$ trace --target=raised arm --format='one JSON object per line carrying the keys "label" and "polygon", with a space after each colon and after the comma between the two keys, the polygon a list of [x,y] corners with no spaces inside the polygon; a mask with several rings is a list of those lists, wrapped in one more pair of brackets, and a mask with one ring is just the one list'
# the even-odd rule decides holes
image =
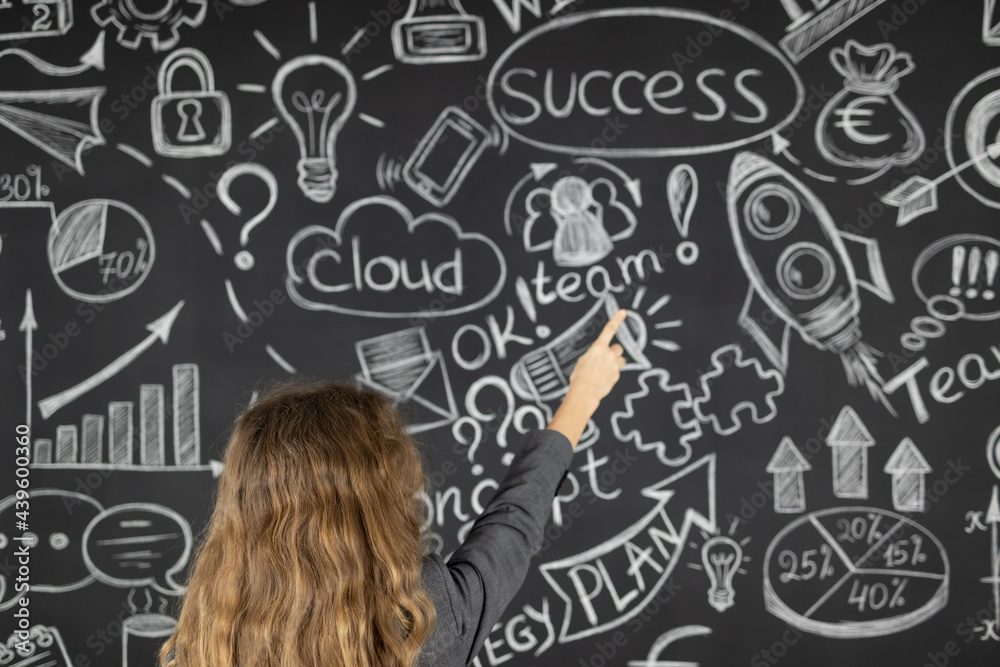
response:
{"label": "raised arm", "polygon": [[569,388],[564,399],[547,428],[561,433],[567,437],[574,449],[588,421],[596,410],[601,400],[607,395],[618,380],[621,368],[625,365],[622,345],[611,342],[617,330],[626,317],[626,310],[619,310],[606,324],[602,331],[586,353],[579,358],[571,375]]}
{"label": "raised arm", "polygon": [[594,410],[615,384],[624,363],[621,346],[610,342],[625,316],[620,310],[609,322],[588,351],[576,362],[566,397],[546,430],[528,433],[496,493],[472,527],[463,543],[445,564],[439,556],[430,555],[425,562],[425,583],[438,608],[438,628],[424,651],[434,665],[463,665],[472,660],[524,581],[531,558],[540,550],[556,490],[568,467],[576,444]]}

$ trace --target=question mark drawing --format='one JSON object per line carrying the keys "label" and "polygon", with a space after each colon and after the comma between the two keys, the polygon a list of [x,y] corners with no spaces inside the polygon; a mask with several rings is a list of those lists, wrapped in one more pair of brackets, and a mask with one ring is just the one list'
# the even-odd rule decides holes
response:
{"label": "question mark drawing", "polygon": [[698,259],[699,249],[697,245],[687,239],[692,215],[698,198],[698,179],[697,174],[689,164],[683,163],[674,168],[669,174],[666,186],[669,207],[677,229],[684,241],[678,245],[677,252],[678,260],[685,265],[691,265]]}
{"label": "question mark drawing", "polygon": [[[467,457],[472,467],[473,474],[478,475],[482,474],[484,469],[482,465],[475,462],[475,454],[482,440],[483,435],[480,423],[474,418],[467,416],[463,416],[454,422],[452,428],[453,435],[459,444],[469,445]],[[467,425],[472,427],[472,440],[466,440],[462,433],[463,428]]]}
{"label": "question mark drawing", "polygon": [[264,209],[243,225],[240,235],[240,244],[244,249],[237,253],[234,259],[236,266],[245,271],[252,269],[255,262],[252,254],[245,249],[249,239],[249,233],[266,219],[276,205],[278,192],[278,187],[276,179],[272,172],[262,165],[254,163],[242,163],[232,167],[221,176],[218,182],[218,189],[219,199],[232,214],[239,216],[242,212],[242,207],[233,200],[230,193],[231,185],[236,178],[245,175],[252,175],[264,182],[268,186],[269,196],[268,202]]}

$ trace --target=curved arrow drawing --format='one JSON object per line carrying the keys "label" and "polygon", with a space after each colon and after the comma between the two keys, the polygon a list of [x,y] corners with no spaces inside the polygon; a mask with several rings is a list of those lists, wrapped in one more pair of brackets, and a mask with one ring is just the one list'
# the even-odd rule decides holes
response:
{"label": "curved arrow drawing", "polygon": [[103,72],[105,68],[104,49],[105,32],[100,32],[92,46],[79,58],[79,65],[73,66],[60,66],[47,62],[29,51],[18,48],[10,48],[0,51],[0,58],[7,56],[17,56],[22,58],[38,71],[47,75],[64,77],[80,74],[92,68]]}
{"label": "curved arrow drawing", "polygon": [[151,332],[145,339],[100,371],[71,388],[42,400],[37,403],[43,418],[47,419],[53,413],[114,376],[140,356],[158,340],[164,344],[168,342],[171,329],[178,314],[185,302],[181,300],[166,314],[147,325],[146,329]]}
{"label": "curved arrow drawing", "polygon": [[588,157],[578,157],[573,160],[576,164],[585,163],[590,163],[599,165],[604,167],[621,178],[632,197],[637,207],[642,207],[641,184],[639,178],[630,178],[629,175],[620,168],[600,158]]}
{"label": "curved arrow drawing", "polygon": [[[715,454],[709,454],[667,478],[641,491],[642,495],[655,501],[654,507],[635,523],[609,539],[579,554],[542,564],[539,569],[552,588],[566,604],[558,642],[564,643],[589,636],[620,625],[639,613],[667,581],[679,561],[691,530],[695,526],[710,533],[717,533],[715,482]],[[629,591],[619,590],[612,581],[611,573],[619,574],[625,571],[639,572],[637,588]],[[655,571],[655,581],[642,579],[640,570],[644,567],[646,572]],[[595,581],[590,590],[586,590],[586,577]],[[598,605],[592,603],[599,595],[603,596]]]}

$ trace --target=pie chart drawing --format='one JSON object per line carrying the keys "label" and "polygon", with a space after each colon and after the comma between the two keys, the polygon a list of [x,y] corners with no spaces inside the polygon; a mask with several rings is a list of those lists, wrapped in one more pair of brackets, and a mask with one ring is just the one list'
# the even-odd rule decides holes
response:
{"label": "pie chart drawing", "polygon": [[58,216],[49,234],[47,251],[51,271],[61,289],[67,294],[79,300],[95,303],[104,303],[119,299],[133,292],[144,282],[152,267],[155,257],[155,245],[150,226],[144,217],[134,208],[121,202],[103,199],[95,199],[79,202],[67,208]]}
{"label": "pie chart drawing", "polygon": [[817,511],[799,518],[779,532],[767,549],[764,566],[764,597],[767,610],[796,628],[825,637],[840,638],[860,638],[892,634],[917,625],[937,613],[947,602],[949,587],[949,562],[944,547],[937,538],[917,523],[901,515],[875,508],[847,507]]}

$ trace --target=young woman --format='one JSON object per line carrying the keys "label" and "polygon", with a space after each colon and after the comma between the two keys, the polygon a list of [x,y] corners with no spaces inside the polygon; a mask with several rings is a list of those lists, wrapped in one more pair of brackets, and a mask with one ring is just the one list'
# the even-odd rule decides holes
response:
{"label": "young woman", "polygon": [[419,667],[465,665],[472,660],[525,578],[531,556],[539,550],[552,501],[588,419],[617,381],[624,362],[622,346],[610,343],[626,312],[619,311],[575,364],[566,397],[545,430],[528,433],[497,492],[446,564],[438,554],[424,554],[421,545],[422,504],[417,495],[424,487],[420,456],[395,408],[381,395],[336,385],[287,385],[261,398],[237,419],[225,453],[215,508],[191,572],[175,632],[161,650],[161,665],[172,667]]}

